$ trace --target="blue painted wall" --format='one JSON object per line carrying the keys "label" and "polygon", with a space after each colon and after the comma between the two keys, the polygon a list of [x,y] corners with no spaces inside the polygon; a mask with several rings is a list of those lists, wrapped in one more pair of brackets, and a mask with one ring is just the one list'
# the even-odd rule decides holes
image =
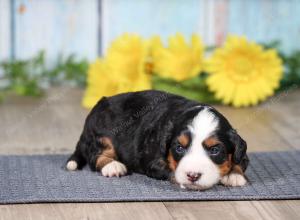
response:
{"label": "blue painted wall", "polygon": [[300,0],[171,0],[36,0],[0,0],[0,60],[7,59],[13,55],[17,58],[27,58],[32,56],[42,49],[46,50],[50,62],[61,53],[66,55],[74,53],[81,57],[86,57],[92,61],[98,55],[101,47],[103,52],[114,38],[125,32],[134,32],[146,37],[157,34],[165,39],[170,35],[181,32],[188,36],[195,32],[201,35],[205,43],[209,45],[221,44],[229,33],[245,35],[249,38],[261,42],[267,42],[273,40],[281,40],[283,49],[289,51],[299,48],[300,30]]}
{"label": "blue painted wall", "polygon": [[282,47],[287,51],[292,51],[292,50],[300,47],[299,41],[300,37],[300,0],[251,0],[247,1],[233,0],[229,3],[228,24],[227,33],[243,34],[254,40],[261,42],[268,42],[274,40],[280,40],[282,43]]}

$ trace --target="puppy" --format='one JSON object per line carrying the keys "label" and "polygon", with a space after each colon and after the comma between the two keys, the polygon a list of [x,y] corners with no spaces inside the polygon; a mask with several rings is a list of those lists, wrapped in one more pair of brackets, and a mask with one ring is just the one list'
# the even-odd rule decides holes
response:
{"label": "puppy", "polygon": [[109,177],[125,175],[129,172],[137,172],[159,180],[169,180],[178,183],[181,187],[200,190],[209,188],[220,182],[227,186],[242,186],[247,183],[244,174],[249,161],[246,152],[247,146],[245,142],[232,127],[225,117],[212,107],[180,96],[160,91],[148,90],[148,91],[124,93],[110,97],[103,97],[92,110],[86,119],[83,131],[77,144],[75,151],[68,160],[66,168],[71,171],[79,169],[88,164],[92,170],[101,172],[103,176]]}

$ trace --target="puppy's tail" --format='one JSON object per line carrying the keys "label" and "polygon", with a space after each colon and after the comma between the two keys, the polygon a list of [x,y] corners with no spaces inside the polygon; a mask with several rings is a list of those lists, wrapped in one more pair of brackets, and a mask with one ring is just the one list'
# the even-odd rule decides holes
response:
{"label": "puppy's tail", "polygon": [[66,165],[66,169],[70,171],[74,171],[81,168],[86,165],[86,161],[82,154],[80,150],[80,147],[77,146],[75,151],[74,152],[67,161]]}

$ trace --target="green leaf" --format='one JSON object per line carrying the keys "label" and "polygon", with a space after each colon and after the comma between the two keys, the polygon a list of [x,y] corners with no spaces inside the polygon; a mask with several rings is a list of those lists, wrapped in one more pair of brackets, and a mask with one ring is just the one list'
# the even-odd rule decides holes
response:
{"label": "green leaf", "polygon": [[80,60],[76,59],[74,55],[71,55],[65,58],[61,55],[59,56],[55,65],[51,68],[46,68],[46,55],[44,51],[40,51],[37,55],[30,59],[24,60],[9,60],[1,63],[0,66],[4,73],[3,80],[9,84],[1,89],[0,92],[4,90],[6,92],[1,94],[3,98],[6,94],[12,92],[17,95],[24,96],[39,96],[43,94],[43,90],[42,86],[47,82],[51,85],[57,85],[62,84],[66,82],[71,82],[76,85],[84,86],[86,82],[86,73],[88,68],[88,64],[87,60],[83,59]]}

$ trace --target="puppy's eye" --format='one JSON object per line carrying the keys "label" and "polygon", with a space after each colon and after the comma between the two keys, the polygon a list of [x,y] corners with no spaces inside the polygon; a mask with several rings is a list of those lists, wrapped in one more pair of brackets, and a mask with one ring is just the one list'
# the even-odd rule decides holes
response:
{"label": "puppy's eye", "polygon": [[183,146],[178,144],[176,147],[176,151],[178,154],[182,154],[186,152],[186,150]]}
{"label": "puppy's eye", "polygon": [[219,145],[218,145],[211,147],[209,150],[209,151],[211,155],[215,155],[219,154],[221,150],[221,146]]}

